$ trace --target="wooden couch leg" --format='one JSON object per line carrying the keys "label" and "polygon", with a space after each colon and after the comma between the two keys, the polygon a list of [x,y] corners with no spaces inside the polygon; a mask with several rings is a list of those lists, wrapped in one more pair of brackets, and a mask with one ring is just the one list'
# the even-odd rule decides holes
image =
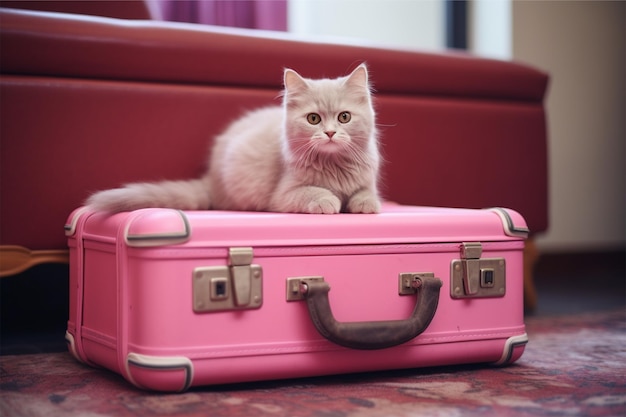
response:
{"label": "wooden couch leg", "polygon": [[539,254],[534,239],[530,238],[526,240],[523,254],[524,262],[524,288],[524,308],[525,312],[532,312],[536,309],[537,303],[537,294],[534,282],[534,268],[539,256]]}
{"label": "wooden couch leg", "polygon": [[69,263],[69,250],[30,250],[21,246],[11,245],[0,245],[0,277],[4,277],[14,275],[22,272],[30,268],[35,265],[45,263]]}

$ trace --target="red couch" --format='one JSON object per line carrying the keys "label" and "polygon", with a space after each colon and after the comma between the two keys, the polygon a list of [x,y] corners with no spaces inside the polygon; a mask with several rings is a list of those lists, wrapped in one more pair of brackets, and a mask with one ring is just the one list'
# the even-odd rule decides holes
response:
{"label": "red couch", "polygon": [[376,91],[376,101],[384,158],[382,194],[388,199],[407,204],[465,207],[509,206],[524,215],[533,234],[548,227],[546,117],[543,101],[549,76],[522,64],[473,57],[459,53],[435,54],[351,44],[324,43],[287,34],[143,20],[126,20],[82,15],[2,9],[0,16],[0,159],[0,243],[39,249],[62,249],[66,244],[63,227],[67,215],[93,191],[117,186],[125,182],[194,177],[202,171],[210,139],[245,110],[278,102],[283,67],[292,67],[308,77],[332,77],[347,73],[359,63],[367,60]]}

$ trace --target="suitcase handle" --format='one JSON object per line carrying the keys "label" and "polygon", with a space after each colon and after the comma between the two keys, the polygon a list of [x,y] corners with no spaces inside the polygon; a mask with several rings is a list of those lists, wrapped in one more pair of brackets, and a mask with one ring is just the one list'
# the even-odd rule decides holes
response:
{"label": "suitcase handle", "polygon": [[395,346],[407,342],[422,333],[428,326],[433,318],[437,308],[442,281],[434,277],[422,277],[417,280],[418,289],[416,299],[416,305],[413,312],[409,318],[405,320],[359,322],[338,322],[333,316],[328,297],[330,286],[323,280],[308,281],[304,284],[306,288],[303,295],[306,300],[310,317],[319,333],[327,339],[339,345],[355,349],[381,349]]}

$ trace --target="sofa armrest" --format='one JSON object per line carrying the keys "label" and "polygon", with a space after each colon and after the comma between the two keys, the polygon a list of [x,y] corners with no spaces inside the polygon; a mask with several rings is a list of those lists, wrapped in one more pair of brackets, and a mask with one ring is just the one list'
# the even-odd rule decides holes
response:
{"label": "sofa armrest", "polygon": [[138,0],[26,0],[3,0],[1,5],[5,8],[32,10],[90,15],[129,19],[144,19],[157,18],[152,15],[157,13],[150,1]]}
{"label": "sofa armrest", "polygon": [[74,15],[12,11],[7,9],[2,14],[2,53],[3,72],[26,74],[44,74],[66,77],[126,80],[281,89],[281,68],[288,67],[299,69],[311,77],[332,77],[346,72],[361,61],[367,61],[372,69],[376,90],[381,93],[392,94],[518,100],[542,102],[547,83],[547,75],[527,66],[497,60],[481,59],[462,53],[421,53],[416,51],[366,46],[362,44],[333,43],[299,39],[287,33],[145,20],[121,20]]}
{"label": "sofa armrest", "polygon": [[245,110],[279,102],[283,67],[292,67],[309,77],[334,77],[347,72],[363,61],[368,63],[376,91],[377,120],[381,134],[381,148],[384,159],[381,189],[386,198],[404,204],[468,207],[506,206],[522,213],[533,233],[547,229],[547,139],[543,101],[548,75],[524,65],[454,53],[435,53],[295,38],[289,34],[165,22],[124,20],[100,17],[2,9],[0,13],[0,95],[0,178],[1,244],[21,245],[33,249],[65,248],[63,228],[67,215],[93,191],[118,186],[124,182],[187,178],[202,172],[211,138]]}

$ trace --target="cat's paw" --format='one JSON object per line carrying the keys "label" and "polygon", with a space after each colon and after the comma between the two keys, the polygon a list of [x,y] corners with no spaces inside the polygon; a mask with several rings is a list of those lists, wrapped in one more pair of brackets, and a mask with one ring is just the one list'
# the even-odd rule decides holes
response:
{"label": "cat's paw", "polygon": [[320,197],[309,202],[306,208],[306,213],[313,214],[335,214],[340,212],[341,208],[341,201],[336,196],[332,195],[328,195]]}
{"label": "cat's paw", "polygon": [[381,209],[380,201],[377,196],[370,192],[360,192],[351,197],[348,203],[347,208],[348,212],[353,213],[363,213],[368,214],[379,213]]}

